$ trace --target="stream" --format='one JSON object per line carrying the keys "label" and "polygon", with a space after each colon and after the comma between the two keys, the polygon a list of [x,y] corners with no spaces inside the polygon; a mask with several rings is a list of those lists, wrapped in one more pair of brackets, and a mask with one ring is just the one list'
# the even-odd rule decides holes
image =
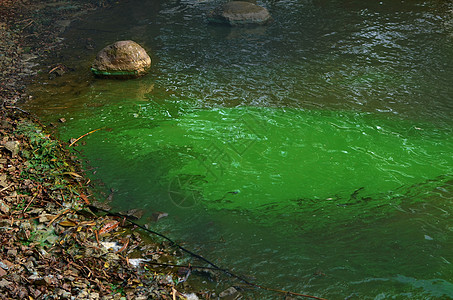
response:
{"label": "stream", "polygon": [[[274,20],[267,26],[233,28],[207,24],[206,14],[221,2],[215,1],[177,0],[121,1],[108,10],[92,14],[72,24],[64,34],[68,46],[58,59],[74,70],[61,77],[49,79],[44,75],[30,88],[34,98],[25,105],[45,122],[58,123],[58,135],[66,141],[96,129],[102,129],[83,138],[77,147],[86,163],[89,177],[116,212],[137,208],[146,210],[142,222],[219,265],[264,286],[334,299],[453,299],[453,3],[445,1],[430,0],[422,1],[290,0],[257,2],[268,8]],[[90,66],[97,52],[110,43],[131,39],[142,45],[152,57],[153,66],[149,74],[141,78],[127,81],[96,79],[90,72]],[[276,299],[275,293],[256,291],[256,299]],[[161,211],[169,215],[156,221]]]}

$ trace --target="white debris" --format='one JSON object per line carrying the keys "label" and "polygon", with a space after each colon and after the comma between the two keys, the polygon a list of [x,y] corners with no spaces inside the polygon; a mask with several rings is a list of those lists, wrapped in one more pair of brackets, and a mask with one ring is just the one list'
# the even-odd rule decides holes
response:
{"label": "white debris", "polygon": [[424,238],[427,240],[433,240],[433,238],[427,235],[424,235]]}
{"label": "white debris", "polygon": [[196,294],[192,293],[190,294],[183,294],[184,297],[188,300],[199,300],[199,299]]}
{"label": "white debris", "polygon": [[150,259],[134,258],[136,259],[128,259],[129,262],[132,266],[137,268],[138,267],[144,262],[150,261]]}
{"label": "white debris", "polygon": [[121,249],[121,247],[118,243],[114,242],[100,242],[101,245],[108,250],[119,251],[117,250]]}

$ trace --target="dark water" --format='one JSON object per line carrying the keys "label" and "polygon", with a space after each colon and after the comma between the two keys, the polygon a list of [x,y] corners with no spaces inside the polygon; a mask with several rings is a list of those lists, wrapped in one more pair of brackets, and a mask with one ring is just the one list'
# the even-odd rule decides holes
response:
{"label": "dark water", "polygon": [[[69,48],[60,59],[77,70],[61,78],[44,80],[34,87],[34,100],[26,105],[45,120],[53,121],[64,116],[68,121],[59,127],[61,138],[69,139],[98,128],[103,129],[86,137],[79,149],[95,171],[91,178],[103,183],[99,190],[113,190],[113,205],[116,209],[145,208],[145,221],[156,211],[168,212],[169,216],[150,226],[184,242],[185,246],[238,273],[253,277],[262,285],[337,299],[453,299],[453,223],[451,219],[453,194],[453,120],[453,4],[445,1],[320,1],[264,1],[275,21],[266,27],[250,28],[231,28],[207,25],[205,14],[219,3],[208,1],[125,1],[101,15],[94,15],[74,24],[67,33]],[[85,48],[88,37],[97,50],[116,40],[131,39],[141,44],[152,54],[153,68],[150,74],[138,80],[123,81],[95,80],[89,72],[89,66],[96,53]],[[272,299],[277,295],[264,293],[251,297]]]}

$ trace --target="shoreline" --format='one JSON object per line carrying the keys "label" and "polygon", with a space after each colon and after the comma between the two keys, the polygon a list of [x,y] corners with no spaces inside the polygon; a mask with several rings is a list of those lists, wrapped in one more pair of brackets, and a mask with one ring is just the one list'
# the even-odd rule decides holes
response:
{"label": "shoreline", "polygon": [[[0,205],[1,215],[0,238],[2,242],[0,273],[0,298],[5,299],[160,299],[211,299],[217,295],[214,291],[197,291],[185,282],[191,273],[191,268],[164,266],[176,263],[183,254],[171,244],[159,241],[118,215],[93,213],[94,207],[89,185],[90,181],[84,177],[80,162],[68,150],[68,145],[53,138],[36,118],[17,107],[31,98],[26,92],[27,83],[44,67],[38,63],[56,52],[66,45],[60,36],[73,19],[91,11],[102,9],[99,4],[109,5],[108,1],[93,1],[56,3],[51,1],[21,1],[1,1],[0,12],[6,19],[1,24],[0,42],[4,56],[0,57],[1,77],[0,95],[1,99],[0,130],[2,138],[0,142]],[[157,264],[146,264],[146,260],[151,260]],[[141,267],[134,266],[141,263]]]}
{"label": "shoreline", "polygon": [[250,299],[261,298],[253,290],[276,293],[274,298],[290,299],[301,298],[324,299],[318,297],[261,286],[216,265],[202,257],[184,248],[168,238],[133,221],[140,218],[140,210],[115,213],[109,212],[96,189],[84,174],[81,161],[68,149],[73,145],[54,138],[52,124],[46,128],[36,117],[22,109],[22,105],[33,97],[26,92],[27,85],[41,72],[50,77],[62,76],[66,72],[64,64],[50,64],[58,59],[60,50],[68,46],[61,35],[71,23],[87,13],[108,8],[115,1],[71,0],[64,2],[23,0],[19,3],[7,0],[0,3],[0,14],[5,16],[5,22],[0,22],[0,54],[1,79],[0,92],[0,212],[0,238],[3,247],[0,252],[0,299],[237,299]]}

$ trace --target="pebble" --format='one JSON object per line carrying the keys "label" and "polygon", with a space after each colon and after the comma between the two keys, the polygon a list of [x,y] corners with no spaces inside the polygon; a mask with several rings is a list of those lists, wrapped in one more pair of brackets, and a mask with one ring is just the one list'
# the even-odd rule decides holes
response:
{"label": "pebble", "polygon": [[17,256],[17,250],[15,249],[11,249],[7,251],[7,255],[13,257]]}
{"label": "pebble", "polygon": [[219,298],[230,299],[238,299],[242,298],[242,297],[238,291],[238,290],[233,287],[230,287],[219,294]]}
{"label": "pebble", "polygon": [[9,212],[10,208],[3,200],[0,200],[0,210],[3,214],[7,214]]}
{"label": "pebble", "polygon": [[3,278],[0,282],[0,288],[4,288],[13,283],[4,279]]}
{"label": "pebble", "polygon": [[0,267],[5,270],[8,270],[9,268],[6,264],[1,261],[0,262]]}

